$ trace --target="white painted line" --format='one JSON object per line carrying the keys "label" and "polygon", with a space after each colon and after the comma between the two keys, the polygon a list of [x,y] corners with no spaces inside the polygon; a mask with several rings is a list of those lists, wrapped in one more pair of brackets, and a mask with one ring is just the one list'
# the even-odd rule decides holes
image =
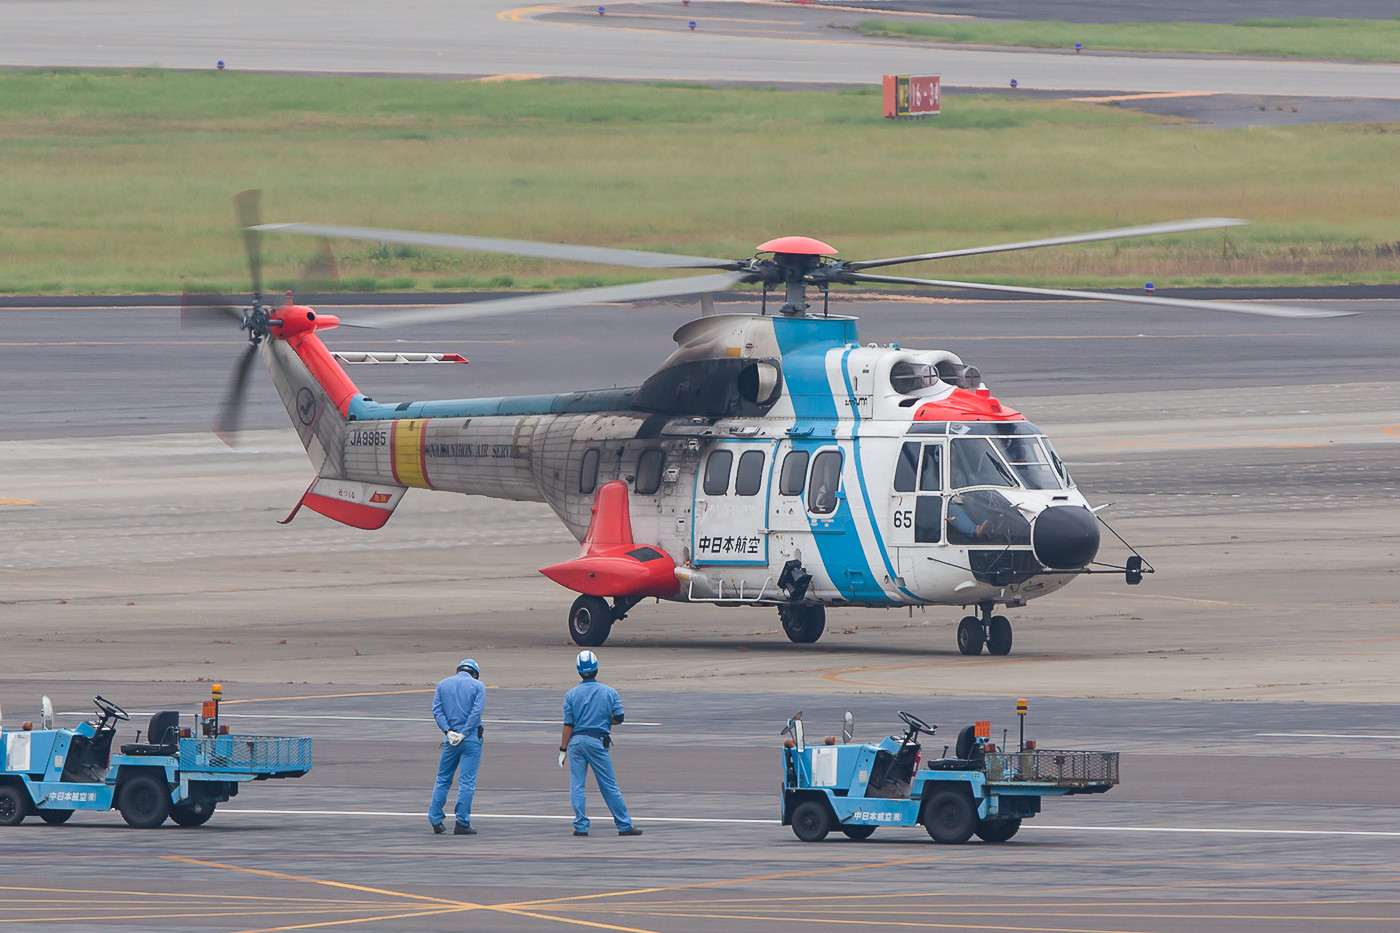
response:
{"label": "white painted line", "polygon": [[1320,738],[1389,740],[1400,739],[1400,735],[1372,734],[1374,735],[1359,734],[1313,733],[1289,732],[1291,733],[1255,733],[1256,737]]}
{"label": "white painted line", "polygon": [[[284,810],[252,809],[221,807],[218,812],[225,813],[351,817],[376,816],[426,819],[426,812],[312,810]],[[634,817],[632,822],[743,824],[780,825],[778,820],[769,819],[715,818],[662,818]],[[505,814],[472,813],[472,819],[501,819],[573,822],[573,815]]]}
{"label": "white painted line", "polygon": [[[397,717],[318,715],[256,714],[221,713],[219,719],[228,719],[239,718],[261,720],[328,720],[366,722],[411,722],[434,723],[432,717]],[[560,719],[541,720],[483,719],[484,724],[512,724],[562,726]],[[663,726],[660,722],[629,720],[622,725],[630,726]],[[54,714],[57,717],[81,717],[89,715],[84,712],[59,712]],[[145,712],[133,712],[133,717],[146,716]]]}
{"label": "white painted line", "polygon": [[1368,836],[1400,838],[1400,831],[1308,830],[1207,828],[1171,827],[1147,827],[1077,826],[1046,824],[1029,826],[1033,829],[1096,832],[1190,833],[1195,834],[1243,835],[1322,836]]}
{"label": "white painted line", "polygon": [[[1086,832],[1104,832],[1183,833],[1215,835],[1344,836],[1385,837],[1400,838],[1400,831],[1315,830],[1126,826],[1097,826],[1028,823],[1022,829]],[[426,819],[426,812],[384,811],[252,809],[221,807],[219,813],[291,816],[372,817],[390,817]],[[773,826],[780,825],[776,819],[667,817],[634,817],[633,822],[703,824],[766,825]],[[572,815],[514,814],[510,813],[473,813],[473,819],[497,819],[555,821],[572,821]]]}

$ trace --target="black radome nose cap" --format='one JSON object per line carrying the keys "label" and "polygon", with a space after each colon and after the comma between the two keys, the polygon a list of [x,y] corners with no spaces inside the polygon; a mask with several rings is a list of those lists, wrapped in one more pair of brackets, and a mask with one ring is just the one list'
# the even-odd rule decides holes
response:
{"label": "black radome nose cap", "polygon": [[1044,510],[1036,517],[1032,531],[1032,543],[1036,558],[1046,567],[1059,570],[1082,568],[1092,561],[1096,555],[1100,544],[1100,534],[1097,519],[1088,509],[1081,506],[1052,506]]}

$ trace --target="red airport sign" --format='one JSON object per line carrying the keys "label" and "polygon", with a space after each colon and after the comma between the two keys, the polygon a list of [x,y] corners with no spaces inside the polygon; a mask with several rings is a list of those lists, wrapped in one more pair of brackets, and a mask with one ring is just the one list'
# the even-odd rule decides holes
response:
{"label": "red airport sign", "polygon": [[883,116],[896,117],[936,114],[940,113],[940,75],[883,75]]}

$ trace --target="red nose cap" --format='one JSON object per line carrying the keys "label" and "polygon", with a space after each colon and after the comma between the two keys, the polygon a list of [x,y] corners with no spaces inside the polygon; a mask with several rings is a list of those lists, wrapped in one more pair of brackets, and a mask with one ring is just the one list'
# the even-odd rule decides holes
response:
{"label": "red nose cap", "polygon": [[280,334],[285,338],[317,330],[333,328],[340,324],[340,320],[336,315],[319,314],[309,307],[293,305],[288,305],[277,309],[271,324],[280,330]]}
{"label": "red nose cap", "polygon": [[770,240],[758,246],[756,251],[801,255],[835,255],[839,252],[829,245],[819,240],[803,236],[785,236]]}

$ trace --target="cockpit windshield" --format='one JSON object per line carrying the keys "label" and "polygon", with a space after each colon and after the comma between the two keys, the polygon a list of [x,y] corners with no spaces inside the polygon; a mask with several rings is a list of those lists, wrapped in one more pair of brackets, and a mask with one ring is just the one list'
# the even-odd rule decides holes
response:
{"label": "cockpit windshield", "polygon": [[1011,471],[994,451],[987,437],[961,437],[952,439],[950,462],[952,488],[979,486],[1015,487],[1017,483]]}
{"label": "cockpit windshield", "polygon": [[992,444],[1019,478],[1026,488],[1040,490],[1061,488],[1061,480],[1039,438],[1030,436],[990,437]]}

